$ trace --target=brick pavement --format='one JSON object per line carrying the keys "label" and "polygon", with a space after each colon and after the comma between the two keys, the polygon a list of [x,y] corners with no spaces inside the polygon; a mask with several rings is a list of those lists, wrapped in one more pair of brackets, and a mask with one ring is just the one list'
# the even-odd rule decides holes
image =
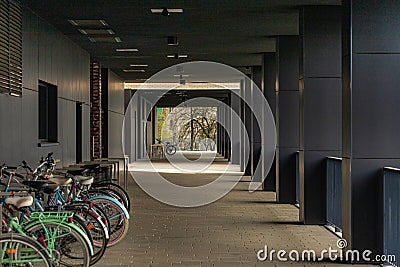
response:
{"label": "brick pavement", "polygon": [[[135,266],[139,267],[158,266],[216,266],[220,267],[251,266],[346,266],[350,264],[340,264],[327,261],[317,263],[311,262],[289,262],[269,261],[261,262],[256,259],[256,252],[266,245],[271,249],[299,250],[312,249],[319,251],[329,247],[336,248],[337,237],[322,226],[307,226],[299,224],[298,208],[292,205],[275,204],[275,193],[258,191],[250,194],[247,190],[249,177],[244,177],[234,190],[218,201],[206,206],[195,208],[179,208],[166,205],[151,198],[136,185],[133,179],[129,179],[129,193],[132,199],[132,208],[130,224],[130,232],[124,241],[108,250],[103,258],[96,266]],[[169,180],[184,185],[194,185],[203,184],[216,178],[218,174],[175,174],[169,173],[164,176]],[[140,175],[140,171],[133,174]]]}

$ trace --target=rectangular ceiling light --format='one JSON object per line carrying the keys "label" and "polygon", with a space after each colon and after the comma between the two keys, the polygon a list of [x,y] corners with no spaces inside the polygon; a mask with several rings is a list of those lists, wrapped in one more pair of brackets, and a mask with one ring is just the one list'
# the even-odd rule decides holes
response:
{"label": "rectangular ceiling light", "polygon": [[187,58],[188,56],[189,55],[183,54],[178,54],[180,55],[176,54],[171,54],[166,56],[168,57],[166,58]]}
{"label": "rectangular ceiling light", "polygon": [[143,69],[123,69],[124,72],[132,72],[143,73],[146,71]]}
{"label": "rectangular ceiling light", "polygon": [[136,48],[118,48],[117,47],[116,52],[138,52],[138,49]]}
{"label": "rectangular ceiling light", "polygon": [[96,43],[118,43],[122,42],[120,38],[118,37],[90,37],[88,38],[91,42]]}
{"label": "rectangular ceiling light", "polygon": [[131,67],[148,67],[148,64],[130,64]]}
{"label": "rectangular ceiling light", "polygon": [[74,26],[108,26],[108,24],[105,20],[101,20],[83,19],[79,19],[77,20],[68,20],[68,22]]}
{"label": "rectangular ceiling light", "polygon": [[[170,13],[183,13],[183,9],[181,8],[167,8],[167,11]],[[151,12],[155,14],[159,14],[163,12],[163,9],[161,8],[153,8],[152,7]]]}
{"label": "rectangular ceiling light", "polygon": [[167,8],[168,12],[173,13],[183,13],[183,9],[181,8],[168,8],[168,10]]}
{"label": "rectangular ceiling light", "polygon": [[113,35],[116,33],[113,30],[109,29],[78,29],[79,32],[86,35]]}

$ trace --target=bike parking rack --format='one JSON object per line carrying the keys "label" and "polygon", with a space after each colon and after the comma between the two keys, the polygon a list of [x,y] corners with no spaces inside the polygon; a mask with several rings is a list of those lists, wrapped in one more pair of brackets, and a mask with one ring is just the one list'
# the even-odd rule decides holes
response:
{"label": "bike parking rack", "polygon": [[129,157],[126,155],[123,156],[125,157],[116,157],[102,158],[96,159],[93,161],[103,162],[107,162],[115,164],[116,168],[114,166],[114,173],[116,173],[117,180],[119,185],[121,185],[120,180],[120,172],[119,174],[120,168],[120,162],[122,162],[123,168],[123,186],[124,190],[127,190],[128,184],[127,178],[128,176],[128,172],[129,168],[128,167],[129,161]]}

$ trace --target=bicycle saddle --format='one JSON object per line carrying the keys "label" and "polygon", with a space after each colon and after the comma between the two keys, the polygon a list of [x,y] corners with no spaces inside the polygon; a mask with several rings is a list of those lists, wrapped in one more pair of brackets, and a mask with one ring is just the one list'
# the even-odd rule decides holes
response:
{"label": "bicycle saddle", "polygon": [[94,181],[94,177],[92,176],[74,176],[74,178],[73,179],[81,185],[91,185]]}
{"label": "bicycle saddle", "polygon": [[29,187],[43,192],[47,194],[51,194],[56,192],[59,188],[59,185],[56,184],[46,180],[46,181],[41,180],[39,181],[24,181],[21,183]]}
{"label": "bicycle saddle", "polygon": [[53,176],[53,177],[49,179],[49,181],[56,184],[61,186],[65,186],[71,184],[73,180],[71,178],[60,176]]}
{"label": "bicycle saddle", "polygon": [[9,197],[4,200],[5,203],[8,204],[15,206],[18,209],[25,207],[31,206],[33,203],[33,197],[29,195],[30,196],[22,197]]}

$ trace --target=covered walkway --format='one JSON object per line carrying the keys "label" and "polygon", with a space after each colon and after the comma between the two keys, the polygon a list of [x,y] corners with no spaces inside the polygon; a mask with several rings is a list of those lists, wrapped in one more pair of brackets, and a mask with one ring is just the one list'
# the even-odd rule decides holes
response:
{"label": "covered walkway", "polygon": [[[121,244],[108,250],[98,266],[222,266],[347,266],[347,264],[333,263],[326,259],[319,263],[311,262],[281,262],[276,259],[272,262],[268,261],[262,262],[257,259],[257,252],[266,245],[269,249],[281,250],[314,250],[319,254],[321,250],[330,248],[337,249],[336,243],[338,238],[324,227],[320,226],[304,225],[299,222],[299,211],[296,206],[287,204],[277,204],[275,200],[275,193],[263,191],[248,192],[249,177],[243,177],[234,190],[220,200],[209,205],[197,208],[177,208],[159,202],[153,199],[140,189],[133,179],[129,179],[129,191],[132,201],[132,216],[129,235]],[[173,172],[173,167],[165,160],[159,160],[153,163],[156,168],[167,170],[162,175],[170,181],[180,185],[189,186],[198,186],[209,182],[217,178],[219,174],[210,172],[220,168],[228,163],[223,157],[217,157],[213,165],[209,167],[209,173],[185,174]],[[136,163],[138,170],[145,170],[144,163]],[[147,175],[141,171],[134,171],[132,175]],[[135,165],[131,165],[131,169],[135,169]],[[367,267],[373,265],[358,265]],[[191,158],[197,157],[192,154]]]}

